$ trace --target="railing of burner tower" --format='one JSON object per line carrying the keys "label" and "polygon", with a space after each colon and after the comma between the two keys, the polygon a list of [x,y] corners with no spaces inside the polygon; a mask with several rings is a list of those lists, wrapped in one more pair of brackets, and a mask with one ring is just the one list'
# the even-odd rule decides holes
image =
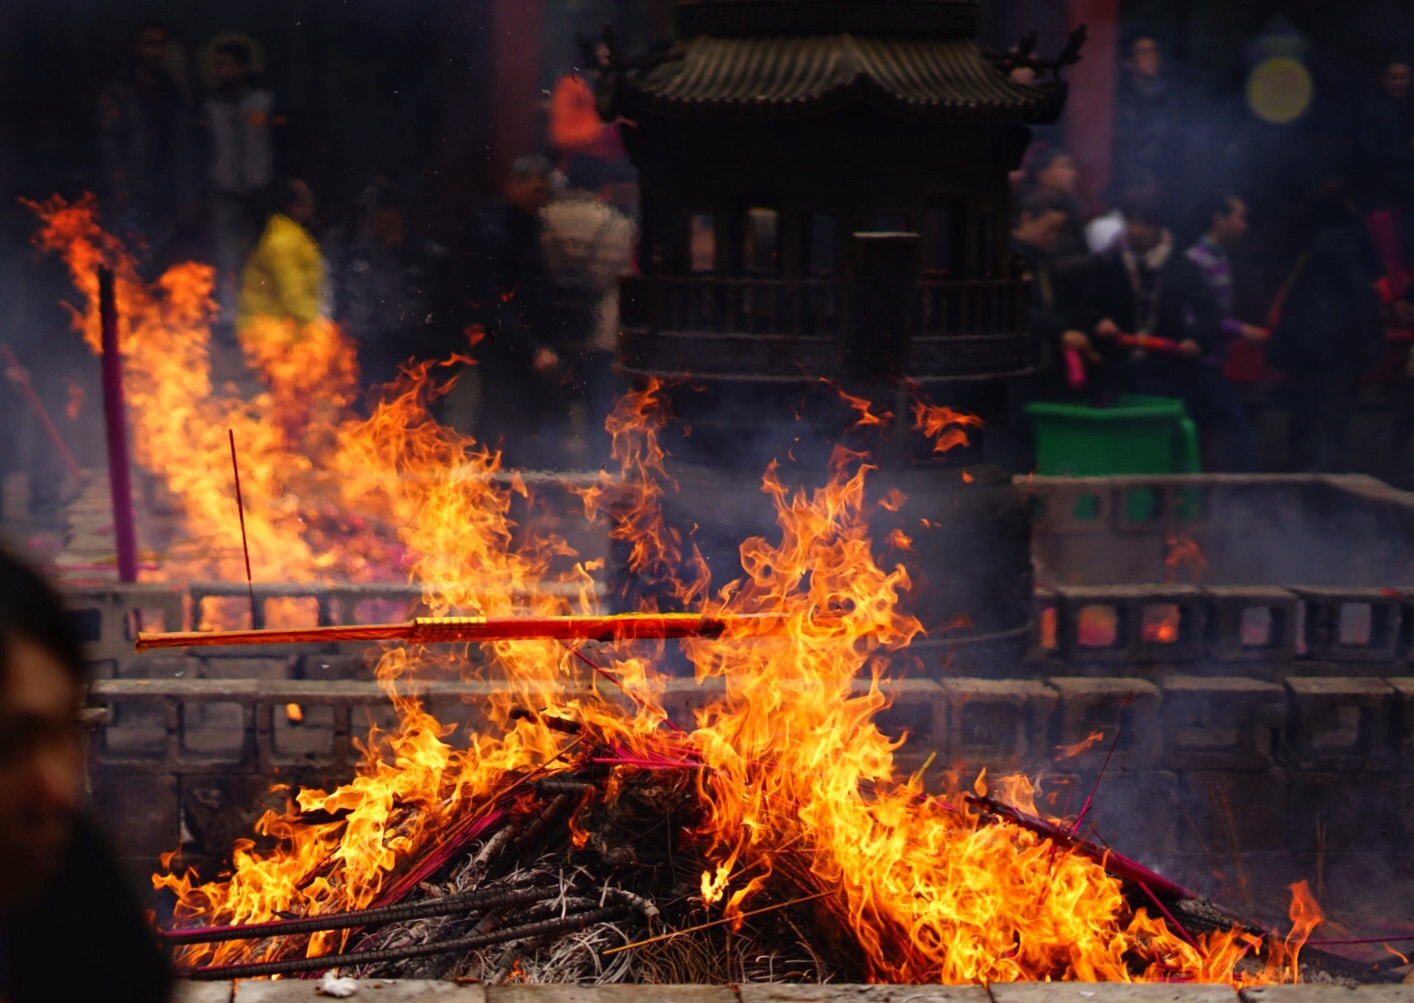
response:
{"label": "railing of burner tower", "polygon": [[[621,320],[626,327],[651,330],[839,337],[845,333],[846,282],[841,279],[786,280],[705,276],[627,276],[621,279]],[[915,286],[914,329],[918,337],[937,337],[1015,334],[1027,324],[1027,289],[1019,280],[950,280],[924,279]]]}

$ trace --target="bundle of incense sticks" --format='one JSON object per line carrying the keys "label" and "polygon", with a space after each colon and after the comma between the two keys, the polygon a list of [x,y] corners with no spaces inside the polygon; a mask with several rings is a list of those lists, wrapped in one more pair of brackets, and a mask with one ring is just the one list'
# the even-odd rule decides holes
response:
{"label": "bundle of incense sticks", "polygon": [[782,629],[789,619],[781,614],[626,613],[605,615],[478,617],[420,617],[400,623],[312,627],[308,628],[178,632],[139,632],[135,645],[137,652],[160,648],[181,648],[198,646],[321,643],[345,641],[399,641],[411,643],[460,643],[531,639],[618,641],[622,640],[715,637],[727,633],[768,633]]}

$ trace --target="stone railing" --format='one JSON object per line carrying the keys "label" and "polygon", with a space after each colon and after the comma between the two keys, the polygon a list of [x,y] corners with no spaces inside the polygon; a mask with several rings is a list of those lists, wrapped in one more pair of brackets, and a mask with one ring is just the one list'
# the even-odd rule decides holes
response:
{"label": "stone railing", "polygon": [[[626,329],[756,335],[791,335],[839,338],[844,332],[846,282],[838,279],[790,280],[704,276],[626,276],[621,279],[621,317]],[[916,336],[934,338],[985,335],[1016,335],[1026,329],[1028,304],[1026,285],[1018,280],[923,280],[917,284],[913,305]]]}

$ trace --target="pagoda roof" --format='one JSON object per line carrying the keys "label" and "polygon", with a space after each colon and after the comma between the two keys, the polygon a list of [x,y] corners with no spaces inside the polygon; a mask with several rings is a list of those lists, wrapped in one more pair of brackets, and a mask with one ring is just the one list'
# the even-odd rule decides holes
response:
{"label": "pagoda roof", "polygon": [[721,37],[701,34],[680,42],[651,65],[627,74],[617,89],[616,112],[627,117],[736,120],[816,118],[859,103],[893,117],[930,123],[1053,122],[1064,107],[1066,85],[1058,80],[1031,86],[1015,83],[991,64],[972,39],[953,37],[889,37],[842,33],[808,36]]}

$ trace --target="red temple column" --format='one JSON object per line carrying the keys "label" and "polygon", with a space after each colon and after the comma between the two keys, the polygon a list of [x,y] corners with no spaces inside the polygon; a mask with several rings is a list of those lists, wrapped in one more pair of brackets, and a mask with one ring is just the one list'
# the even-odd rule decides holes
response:
{"label": "red temple column", "polygon": [[541,89],[543,12],[541,0],[493,0],[490,43],[493,104],[493,119],[491,161],[493,179],[500,179],[518,154],[537,151],[542,144],[543,118]]}
{"label": "red temple column", "polygon": [[1069,92],[1065,117],[1067,146],[1075,158],[1080,172],[1082,202],[1093,211],[1099,208],[1111,174],[1119,48],[1119,0],[1068,0],[1068,20],[1071,25],[1087,24],[1088,34],[1081,61],[1068,72]]}

